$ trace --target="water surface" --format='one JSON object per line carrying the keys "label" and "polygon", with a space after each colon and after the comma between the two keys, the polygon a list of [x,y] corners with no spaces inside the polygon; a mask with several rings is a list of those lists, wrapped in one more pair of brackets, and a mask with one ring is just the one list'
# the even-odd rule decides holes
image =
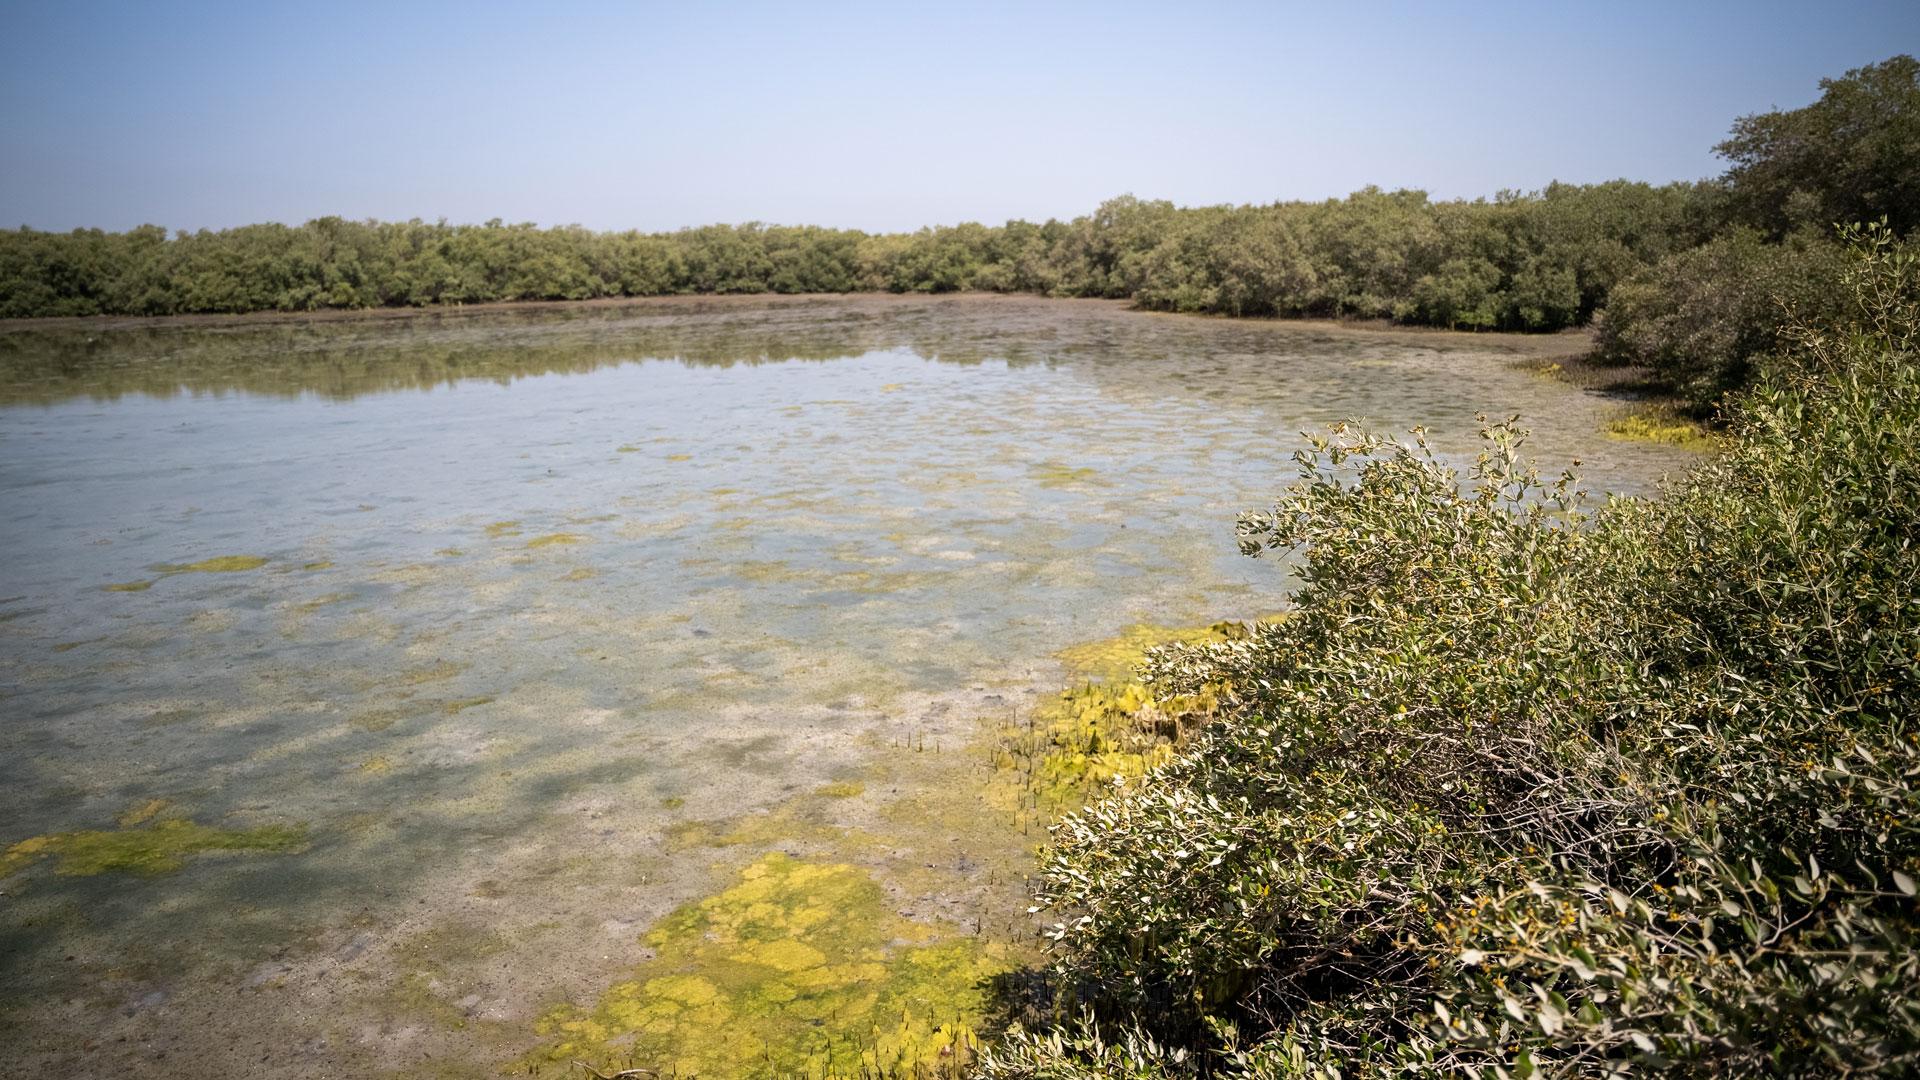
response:
{"label": "water surface", "polygon": [[[0,850],[29,838],[150,827],[149,817],[224,829],[299,828],[293,852],[203,851],[141,873],[64,873],[57,855],[33,859],[0,884],[0,1059],[37,1070],[109,1063],[130,1075],[313,1075],[497,1059],[543,1004],[594,995],[634,953],[637,930],[712,882],[719,855],[670,843],[676,824],[762,811],[835,779],[868,775],[876,745],[930,729],[960,736],[969,709],[1012,708],[1057,678],[1052,653],[1135,622],[1190,623],[1268,613],[1283,602],[1280,568],[1236,555],[1230,525],[1289,478],[1300,432],[1352,417],[1389,431],[1424,424],[1439,447],[1470,461],[1479,413],[1524,415],[1544,466],[1580,459],[1592,486],[1633,493],[1688,461],[1678,450],[1604,440],[1598,430],[1615,403],[1521,369],[1554,342],[1150,316],[1090,302],[860,298],[834,302],[671,304],[385,320],[0,331]],[[458,1035],[466,1020],[491,1025],[487,1040]]]}

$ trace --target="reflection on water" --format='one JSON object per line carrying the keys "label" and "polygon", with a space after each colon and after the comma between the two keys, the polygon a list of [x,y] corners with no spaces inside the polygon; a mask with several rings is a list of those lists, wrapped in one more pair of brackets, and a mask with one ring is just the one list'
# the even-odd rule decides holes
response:
{"label": "reflection on water", "polygon": [[1034,342],[999,333],[991,343],[976,339],[981,327],[938,325],[917,317],[925,310],[897,305],[866,311],[856,299],[823,313],[818,305],[782,303],[760,308],[691,301],[641,316],[621,308],[474,314],[436,313],[402,320],[242,321],[184,330],[178,325],[147,325],[105,332],[82,325],[0,331],[0,405],[53,403],[77,396],[112,401],[126,395],[156,396],[237,392],[289,396],[312,394],[341,401],[381,391],[434,388],[476,378],[502,382],[539,375],[586,372],[635,360],[667,358],[698,367],[834,360],[892,348],[907,348],[929,359],[972,364],[988,358],[1018,364],[1034,357]]}
{"label": "reflection on water", "polygon": [[[434,953],[435,1002],[473,982],[466,1017],[520,1031],[547,995],[578,996],[650,920],[709,881],[711,855],[675,853],[674,823],[742,814],[859,774],[878,728],[956,688],[985,696],[1053,675],[1045,656],[1134,622],[1186,623],[1272,611],[1283,583],[1275,567],[1236,556],[1230,522],[1285,480],[1298,432],[1352,416],[1389,429],[1426,424],[1438,445],[1471,455],[1476,412],[1524,414],[1550,467],[1581,456],[1597,486],[1634,490],[1687,459],[1673,449],[1606,442],[1597,434],[1607,403],[1513,368],[1510,341],[1149,317],[1094,303],[862,300],[157,329],[0,332],[0,847],[19,845],[0,918],[0,1013],[49,1065],[86,1060],[79,1043],[102,1032],[166,1047],[215,1076],[255,1069],[259,1046],[305,1047],[266,1071],[309,1076],[352,1065],[392,1066],[402,1027],[353,1028],[391,1010],[415,943],[484,926],[487,951]],[[62,873],[59,852],[103,847],[138,860],[151,841],[196,841],[158,875]],[[299,846],[249,852],[214,830],[298,829]],[[125,1054],[121,1066],[160,1076],[175,1068]]]}

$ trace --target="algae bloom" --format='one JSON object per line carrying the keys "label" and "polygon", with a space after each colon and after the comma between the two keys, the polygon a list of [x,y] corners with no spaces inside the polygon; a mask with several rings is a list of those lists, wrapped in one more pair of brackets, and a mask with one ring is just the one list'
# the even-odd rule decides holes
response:
{"label": "algae bloom", "polygon": [[542,1019],[539,1030],[556,1041],[526,1065],[556,1071],[577,1059],[609,1065],[635,1061],[666,1074],[734,1077],[916,1075],[916,1068],[970,1058],[989,980],[1009,968],[1001,947],[903,918],[891,911],[884,891],[868,873],[853,865],[818,863],[773,853],[746,868],[735,886],[676,911],[645,938],[657,955],[634,980],[615,985],[590,1011],[565,1006]]}
{"label": "algae bloom", "polygon": [[198,573],[229,573],[255,570],[265,565],[269,561],[265,557],[248,555],[230,555],[210,558],[187,564],[163,564],[154,568],[163,574]]}
{"label": "algae bloom", "polygon": [[215,557],[184,564],[160,564],[150,568],[159,575],[151,580],[108,584],[102,587],[103,591],[118,592],[144,592],[160,580],[173,575],[193,573],[234,573],[254,570],[266,565],[269,560],[263,556],[243,555],[228,555]]}
{"label": "algae bloom", "polygon": [[[245,830],[220,829],[183,819],[167,819],[148,825],[117,830],[88,830],[37,836],[16,843],[0,854],[0,879],[18,872],[43,858],[57,858],[56,873],[68,876],[89,876],[111,872],[150,877],[179,870],[190,856],[212,852],[286,853],[303,849],[308,841],[305,828],[294,826],[270,826]],[[123,816],[122,822],[144,822],[156,805],[151,802]]]}
{"label": "algae bloom", "polygon": [[1646,442],[1677,447],[1697,452],[1710,452],[1718,446],[1714,435],[1701,425],[1669,409],[1661,408],[1642,408],[1615,417],[1606,422],[1605,431],[1608,437],[1616,440]]}

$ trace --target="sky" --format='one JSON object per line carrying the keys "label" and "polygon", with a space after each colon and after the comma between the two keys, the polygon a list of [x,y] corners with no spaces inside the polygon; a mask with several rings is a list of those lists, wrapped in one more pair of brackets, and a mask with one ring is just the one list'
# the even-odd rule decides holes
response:
{"label": "sky", "polygon": [[1699,179],[1722,171],[1711,150],[1738,115],[1804,105],[1818,97],[1818,79],[1920,48],[1920,2],[1509,3],[1017,4],[422,3],[193,3],[0,0],[0,226],[200,229],[321,217],[528,222],[653,230],[744,220],[897,231],[962,221],[1072,218],[1123,192],[1190,205],[1336,197],[1370,184],[1469,198],[1563,181]]}

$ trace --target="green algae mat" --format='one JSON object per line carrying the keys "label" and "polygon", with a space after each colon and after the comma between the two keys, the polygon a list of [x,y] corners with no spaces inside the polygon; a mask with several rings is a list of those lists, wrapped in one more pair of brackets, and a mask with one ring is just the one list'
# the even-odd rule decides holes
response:
{"label": "green algae mat", "polygon": [[614,986],[592,1008],[561,1007],[540,1020],[539,1031],[555,1041],[532,1060],[537,1065],[579,1060],[617,1068],[634,1061],[663,1072],[716,1077],[901,1075],[917,1067],[969,1060],[990,981],[1009,968],[1005,947],[971,937],[956,937],[889,911],[883,890],[866,871],[852,865],[814,862],[772,853],[742,870],[737,885],[678,910],[644,938],[656,954],[637,979]]}

